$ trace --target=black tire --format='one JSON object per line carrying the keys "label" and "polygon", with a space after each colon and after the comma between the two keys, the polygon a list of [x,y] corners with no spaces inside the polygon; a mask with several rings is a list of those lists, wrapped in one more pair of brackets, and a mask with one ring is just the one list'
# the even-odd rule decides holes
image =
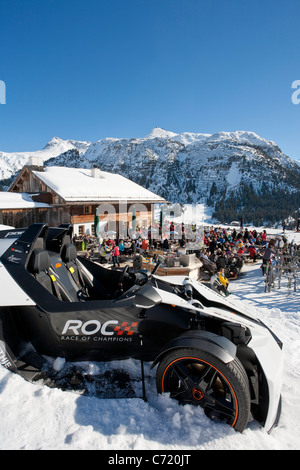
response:
{"label": "black tire", "polygon": [[182,348],[171,351],[163,358],[158,367],[156,377],[157,389],[159,393],[170,393],[171,397],[176,399],[182,404],[190,404],[202,407],[206,415],[212,419],[225,421],[237,431],[242,432],[245,428],[249,419],[250,411],[250,396],[248,379],[244,367],[237,358],[227,364],[216,357],[204,351],[190,348]]}

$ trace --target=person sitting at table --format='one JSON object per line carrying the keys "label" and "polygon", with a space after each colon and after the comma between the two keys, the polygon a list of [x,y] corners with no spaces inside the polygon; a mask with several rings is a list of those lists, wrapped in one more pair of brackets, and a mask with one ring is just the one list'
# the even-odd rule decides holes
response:
{"label": "person sitting at table", "polygon": [[107,251],[111,251],[113,247],[114,243],[112,239],[108,238],[105,242],[105,246]]}
{"label": "person sitting at table", "polygon": [[257,256],[258,256],[257,251],[254,245],[252,244],[248,247],[249,257],[251,259],[253,259],[253,262],[256,262]]}
{"label": "person sitting at table", "polygon": [[141,249],[144,251],[147,251],[149,248],[149,244],[148,239],[144,238],[141,245]]}
{"label": "person sitting at table", "polygon": [[229,295],[228,289],[229,283],[228,279],[225,276],[225,272],[224,268],[221,268],[219,271],[219,280],[221,284],[221,286],[219,290],[222,292],[227,296]]}
{"label": "person sitting at table", "polygon": [[123,240],[120,240],[119,245],[119,250],[121,256],[123,254],[125,249]]}

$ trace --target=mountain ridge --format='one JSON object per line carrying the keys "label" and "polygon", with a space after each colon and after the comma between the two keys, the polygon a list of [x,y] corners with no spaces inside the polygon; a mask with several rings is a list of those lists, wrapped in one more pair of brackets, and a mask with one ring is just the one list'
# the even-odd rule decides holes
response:
{"label": "mountain ridge", "polygon": [[[0,152],[0,180],[11,178],[26,162],[26,157],[37,156],[43,159],[45,165],[70,166],[90,168],[95,164],[104,171],[119,173],[172,202],[189,203],[204,202],[215,208],[215,216],[223,221],[243,214],[245,219],[281,220],[299,211],[300,203],[300,166],[283,153],[275,142],[269,141],[250,131],[219,132],[211,134],[184,132],[176,133],[157,127],[143,138],[119,138],[109,137],[93,142],[69,140],[65,141],[57,137],[53,138],[41,151],[11,154]],[[281,200],[276,202],[280,194]]]}

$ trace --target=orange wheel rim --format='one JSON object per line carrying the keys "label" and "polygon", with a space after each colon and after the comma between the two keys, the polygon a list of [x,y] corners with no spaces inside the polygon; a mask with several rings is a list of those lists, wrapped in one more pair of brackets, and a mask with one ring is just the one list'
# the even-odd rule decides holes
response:
{"label": "orange wheel rim", "polygon": [[[235,415],[231,426],[234,427],[237,421],[239,408],[238,407],[238,402],[235,391],[234,391],[233,387],[225,375],[218,369],[213,365],[208,362],[198,358],[194,357],[182,357],[177,359],[176,359],[169,364],[164,371],[162,379],[162,393],[166,393],[164,383],[166,374],[170,367],[179,361],[186,360],[191,360],[202,363],[207,365],[216,371],[223,379],[230,389],[235,405]],[[192,395],[195,400],[201,402],[205,396],[201,389],[195,387],[192,391]]]}

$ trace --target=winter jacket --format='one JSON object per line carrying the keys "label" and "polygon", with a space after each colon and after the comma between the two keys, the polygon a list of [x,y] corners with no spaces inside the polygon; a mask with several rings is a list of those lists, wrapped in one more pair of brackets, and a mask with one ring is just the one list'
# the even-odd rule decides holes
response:
{"label": "winter jacket", "polygon": [[229,282],[227,278],[221,274],[219,274],[219,280],[223,286],[224,285],[226,287],[228,286]]}
{"label": "winter jacket", "polygon": [[120,247],[116,246],[113,248],[112,255],[112,256],[116,257],[119,256],[120,253],[119,248]]}
{"label": "winter jacket", "polygon": [[274,251],[268,247],[266,248],[265,248],[263,256],[262,255],[263,260],[270,260],[273,255],[274,255]]}

